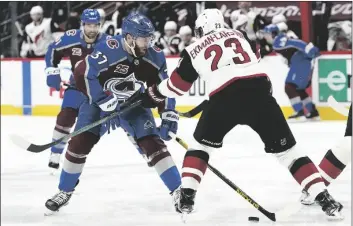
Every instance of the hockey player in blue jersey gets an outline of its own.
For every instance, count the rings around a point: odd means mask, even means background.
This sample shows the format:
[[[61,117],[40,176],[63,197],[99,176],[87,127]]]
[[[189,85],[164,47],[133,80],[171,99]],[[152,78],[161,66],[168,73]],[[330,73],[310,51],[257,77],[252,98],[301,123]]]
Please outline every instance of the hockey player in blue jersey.
[[[102,40],[108,39],[106,34],[99,33],[100,25],[100,17],[97,10],[93,9],[85,9],[81,16],[81,21],[83,30],[69,30],[58,40],[52,43],[49,47],[45,56],[46,67],[45,72],[47,76],[47,85],[59,91],[61,87],[62,83],[60,75],[60,69],[58,66],[63,57],[69,57],[72,71],[77,63],[85,58],[88,54],[92,53],[94,45]],[[84,95],[75,88],[75,82],[72,75],[70,78],[70,86],[65,90],[61,107],[61,110],[57,117],[52,139],[57,140],[70,133],[78,115],[79,108],[84,99]],[[55,169],[59,169],[59,163],[60,157],[66,145],[67,141],[65,141],[52,147],[48,166]]]
[[[319,56],[319,49],[311,43],[307,43],[296,38],[296,36],[286,32],[287,28],[285,23],[275,24],[267,25],[264,30],[266,34],[265,37],[272,45],[273,49],[287,59],[289,67],[289,71],[286,78],[285,85],[285,91],[290,100],[290,101],[295,113],[288,118],[289,121],[302,121],[308,119],[319,119],[319,114],[311,98],[305,90],[311,85],[311,79],[313,59]],[[306,108],[308,114],[304,114],[304,108]]]
[[[60,91],[62,81],[60,75],[60,69],[58,65],[63,57],[69,57],[72,66],[70,70],[74,71],[75,65],[93,51],[94,46],[100,41],[104,41],[111,36],[99,32],[100,28],[100,15],[96,9],[85,9],[81,16],[81,20],[83,31],[79,30],[69,30],[57,41],[52,43],[49,47],[45,59],[46,63],[47,85]],[[78,115],[80,105],[83,103],[84,98],[84,94],[77,90],[75,86],[75,81],[72,75],[70,78],[70,86],[65,90],[61,110],[57,117],[52,139],[56,140],[70,133]],[[60,157],[66,145],[67,141],[65,141],[52,147],[48,167],[58,170],[59,166]],[[145,156],[134,140],[129,134],[127,134],[129,139],[135,146],[143,157]]]
[[[150,20],[141,14],[133,13],[125,18],[122,25],[122,34],[100,43],[95,48],[94,52],[76,66],[74,73],[77,88],[85,94],[84,100],[80,107],[79,114],[75,129],[77,130],[100,119],[102,115],[109,114],[119,109],[119,104],[137,92],[144,91],[144,85],[151,86],[159,83],[163,80],[168,78],[165,56],[161,50],[151,46],[154,32],[154,28]],[[175,109],[175,99],[168,98],[159,107],[159,111],[162,121],[160,129],[158,129],[150,109],[146,109],[142,107],[137,107],[110,121],[104,125],[107,129],[121,127],[134,137],[138,145],[146,155],[173,197],[175,206],[180,192],[179,187],[181,183],[180,174],[166,146],[162,140],[171,140],[169,134],[177,132],[179,118]],[[45,205],[49,210],[56,211],[68,203],[81,174],[88,154],[99,139],[100,128],[98,126],[90,130],[74,137],[69,142],[69,146],[65,157],[59,185],[59,192],[47,201]],[[111,144],[114,149],[119,148],[119,144]]]

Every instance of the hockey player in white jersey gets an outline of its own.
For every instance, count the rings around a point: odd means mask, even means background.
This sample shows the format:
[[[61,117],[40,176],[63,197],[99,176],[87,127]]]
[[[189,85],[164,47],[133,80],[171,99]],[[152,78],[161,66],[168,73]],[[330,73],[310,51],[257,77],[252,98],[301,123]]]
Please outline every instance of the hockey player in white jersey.
[[[25,31],[28,37],[26,41],[22,46],[21,51],[21,56],[26,57],[28,52],[33,51],[34,57],[44,57],[49,46],[55,39],[64,34],[63,32],[59,32],[53,33],[52,28],[54,26],[51,18],[43,18],[43,10],[41,6],[35,6],[31,8],[30,14],[32,22],[25,27]]]
[[[141,97],[144,107],[154,107],[168,97],[179,97],[186,93],[199,76],[205,80],[209,91],[209,101],[203,111],[194,133],[195,145],[190,147],[184,158],[182,172],[182,185],[179,209],[186,214],[193,210],[196,192],[205,173],[211,153],[222,147],[224,136],[237,125],[248,125],[259,135],[265,145],[265,152],[271,154],[278,159],[280,163],[286,167],[301,187],[306,189],[319,204],[330,219],[342,219],[341,210],[343,206],[332,197],[327,191],[323,180],[317,168],[311,160],[296,143],[295,139],[288,125],[280,108],[272,94],[271,82],[259,64],[260,56],[255,46],[247,37],[245,33],[238,31],[223,28],[224,19],[221,12],[217,9],[207,9],[197,18],[195,31],[198,40],[183,51],[178,66],[172,73],[170,78],[161,82],[158,86],[149,87]]]

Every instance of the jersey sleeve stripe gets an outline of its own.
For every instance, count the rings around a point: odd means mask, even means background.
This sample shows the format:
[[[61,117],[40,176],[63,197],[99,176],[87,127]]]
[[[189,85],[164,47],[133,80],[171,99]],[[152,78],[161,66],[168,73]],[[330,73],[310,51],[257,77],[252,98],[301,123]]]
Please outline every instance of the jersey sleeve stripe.
[[[174,86],[170,84],[170,80],[168,78],[167,83],[167,88],[171,91],[178,95],[178,96],[182,96],[184,94],[182,92],[178,92],[178,90],[177,89],[173,89],[176,87],[172,87]]]
[[[89,83],[87,76],[88,76],[89,67],[88,56],[86,57],[85,58],[86,69],[84,73],[84,77],[86,89],[86,93],[89,99],[89,103],[92,104],[92,98],[90,94],[90,90]]]
[[[172,73],[171,77],[170,79],[173,86],[179,90],[184,91],[182,92],[187,92],[191,88],[192,84],[182,79],[182,78],[176,70],[175,69]]]

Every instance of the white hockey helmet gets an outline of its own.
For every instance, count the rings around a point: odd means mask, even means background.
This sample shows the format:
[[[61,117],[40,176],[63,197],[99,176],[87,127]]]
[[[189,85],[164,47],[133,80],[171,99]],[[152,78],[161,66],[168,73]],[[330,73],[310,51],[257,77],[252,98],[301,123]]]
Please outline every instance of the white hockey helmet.
[[[215,8],[211,9],[206,9],[200,14],[195,22],[195,34],[197,38],[199,38],[203,36],[216,31],[217,30],[224,28],[224,18],[221,11]]]
[[[177,28],[177,25],[175,21],[167,21],[164,26],[164,30],[166,31],[167,30],[175,30],[176,32]]]
[[[37,6],[32,7],[30,11],[30,15],[39,14],[43,14],[43,8],[41,6],[37,5]]]
[[[286,23],[287,21],[286,17],[282,14],[278,14],[278,15],[273,16],[272,20],[272,24],[277,24],[282,22]]]
[[[192,31],[190,27],[187,25],[183,26],[179,29],[179,34],[180,36],[187,35],[192,35]]]

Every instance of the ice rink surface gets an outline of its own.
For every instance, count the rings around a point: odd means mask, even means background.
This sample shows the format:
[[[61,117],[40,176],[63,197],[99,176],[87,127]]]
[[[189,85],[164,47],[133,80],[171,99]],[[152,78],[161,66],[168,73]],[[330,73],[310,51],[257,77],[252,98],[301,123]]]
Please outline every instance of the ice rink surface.
[[[45,201],[57,192],[59,174],[51,176],[47,167],[49,151],[36,154],[19,149],[9,141],[8,135],[13,133],[23,136],[32,142],[43,144],[50,141],[55,123],[55,117],[1,116],[1,225],[6,226],[24,225],[29,226],[134,226],[171,226],[184,225],[177,214],[173,211],[170,195],[153,168],[149,168],[121,130],[115,131],[109,135],[103,137],[88,157],[80,183],[68,206],[64,207],[56,215],[47,217],[43,215]],[[210,163],[224,174],[264,207],[273,212],[277,211],[289,204],[297,201],[301,194],[301,189],[286,169],[280,165],[274,157],[264,153],[262,142],[255,132],[245,126],[239,126],[229,133],[224,140],[224,147],[212,155]],[[309,207],[303,206],[301,210],[283,222],[273,223],[254,208],[211,172],[207,171],[199,189],[196,200],[196,212],[188,217],[186,225],[191,226],[281,225],[290,226],[298,225],[302,226],[325,225],[351,225],[351,165],[348,165],[342,174],[329,188],[330,193],[343,204],[345,220],[338,222],[329,222],[318,206]],[[333,146],[338,139],[342,137],[345,129],[345,121],[323,122],[299,123],[290,125],[299,144],[317,165],[329,147]],[[193,119],[180,119],[178,136],[191,144],[191,139],[197,120]],[[167,145],[180,170],[185,149],[171,140]],[[248,222],[248,216],[260,216],[260,222],[256,223]]]

